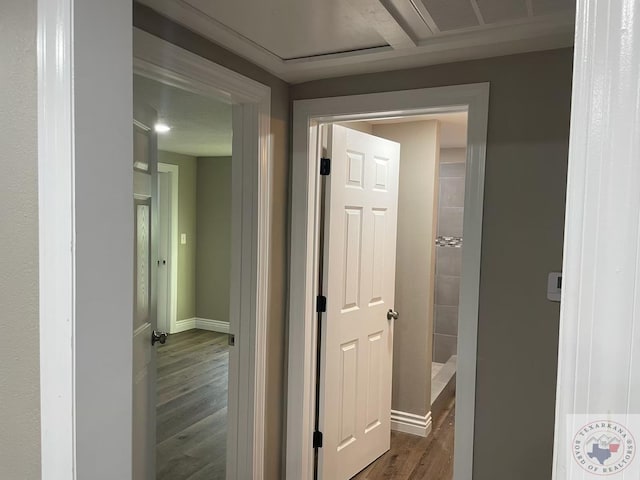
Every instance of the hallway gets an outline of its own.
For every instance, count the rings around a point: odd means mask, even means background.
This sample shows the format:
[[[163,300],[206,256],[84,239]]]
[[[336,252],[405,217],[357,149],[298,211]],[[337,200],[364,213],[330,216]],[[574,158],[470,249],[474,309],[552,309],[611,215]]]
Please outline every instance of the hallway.
[[[435,421],[432,434],[425,438],[413,435],[392,431],[391,444],[391,450],[353,478],[352,480],[451,480],[453,476],[453,458],[455,407],[455,402],[453,398],[449,405]]]

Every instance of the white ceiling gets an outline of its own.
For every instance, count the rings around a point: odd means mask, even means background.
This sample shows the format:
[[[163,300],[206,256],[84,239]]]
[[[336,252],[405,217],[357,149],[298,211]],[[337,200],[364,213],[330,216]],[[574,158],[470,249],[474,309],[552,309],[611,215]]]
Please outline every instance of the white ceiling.
[[[200,11],[212,16],[241,35],[285,60],[296,58],[339,52],[345,50],[355,50],[386,45],[386,41],[369,22],[364,19],[349,3],[341,0],[306,1],[260,0],[250,2],[241,0],[228,1],[188,0],[188,3]]]
[[[138,0],[164,15],[260,65],[283,79],[293,83],[332,76],[386,70],[569,46],[573,43],[575,0]]]
[[[158,134],[158,148],[161,150],[199,157],[204,156],[231,156],[232,148],[232,109],[230,105],[158,82],[138,75],[134,75],[134,99],[150,106],[157,110],[159,123],[164,123],[172,128],[168,133]]]

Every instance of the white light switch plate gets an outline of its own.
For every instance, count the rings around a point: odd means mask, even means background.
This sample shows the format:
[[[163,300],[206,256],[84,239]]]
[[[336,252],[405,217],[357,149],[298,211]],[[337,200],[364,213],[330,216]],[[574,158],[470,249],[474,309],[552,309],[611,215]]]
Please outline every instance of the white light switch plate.
[[[187,243],[187,237],[186,233],[182,233],[180,237],[180,242],[183,246],[184,245]]]

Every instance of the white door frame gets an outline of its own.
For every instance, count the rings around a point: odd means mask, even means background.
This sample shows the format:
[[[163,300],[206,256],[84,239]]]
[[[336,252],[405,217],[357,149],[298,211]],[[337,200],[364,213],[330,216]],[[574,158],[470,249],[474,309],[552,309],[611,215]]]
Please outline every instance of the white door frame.
[[[640,200],[640,106],[638,79],[640,72],[640,29],[636,0],[578,0],[577,8],[571,119],[568,166],[556,405],[553,479],[559,480],[597,477],[575,469],[576,433],[586,424],[604,420],[622,422],[639,441],[640,387]],[[638,478],[630,469],[611,476],[618,478]],[[638,465],[638,454],[630,463]]]
[[[235,347],[230,349],[227,448],[227,479],[248,478],[261,479],[264,473],[264,419],[266,364],[266,341],[270,224],[271,160],[270,129],[270,113],[271,95],[270,88],[134,27],[133,34],[133,73],[233,105],[232,189],[232,218],[231,287],[229,333],[235,337]]]
[[[292,227],[289,316],[289,341],[286,478],[290,480],[311,480],[313,476],[313,457],[312,438],[315,408],[316,326],[315,300],[317,289],[317,278],[319,203],[319,172],[316,126],[322,123],[462,110],[468,110],[467,170],[465,190],[463,272],[461,282],[458,347],[454,480],[467,480],[472,477],[475,405],[477,338],[482,224],[485,162],[488,115],[489,83],[475,84],[295,101],[293,111]]]
[[[177,303],[178,265],[179,261],[178,256],[179,212],[179,166],[176,165],[158,162],[158,172],[166,173],[170,175],[170,206],[168,214],[170,227],[169,232],[170,241],[169,284],[167,303],[167,307],[168,325],[158,325],[159,329],[172,333],[176,330],[177,322]]]
[[[133,212],[131,205],[133,187],[132,80],[132,12],[130,0],[38,0],[38,172],[39,182],[41,438],[42,479],[130,480],[132,476],[132,358],[131,335],[133,308]],[[229,384],[229,420],[231,427],[228,441],[237,455],[228,459],[227,478],[263,478],[266,330],[269,260],[271,177],[270,88],[140,31],[136,31],[136,72],[171,80],[172,85],[233,103],[234,123],[234,155],[243,160],[233,163],[234,207],[233,242],[244,261],[233,261],[232,282],[239,285],[231,302],[231,331],[236,337],[236,347],[231,349],[229,376],[239,381]]]

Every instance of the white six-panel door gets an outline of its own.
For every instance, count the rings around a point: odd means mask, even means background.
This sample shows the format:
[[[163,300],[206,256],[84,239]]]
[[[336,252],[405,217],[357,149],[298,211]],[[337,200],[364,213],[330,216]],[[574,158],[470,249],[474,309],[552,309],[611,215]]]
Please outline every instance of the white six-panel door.
[[[400,144],[340,126],[331,126],[329,137],[331,173],[327,181],[323,281],[323,291],[328,299],[322,327],[320,397],[320,428],[323,433],[323,447],[319,451],[319,478],[326,480],[344,480],[352,477],[390,448],[391,381],[393,346],[393,320],[388,320],[387,313],[394,305],[398,181]]]
[[[134,141],[133,164],[134,194],[133,204],[134,212],[134,266],[133,273],[134,283],[133,342],[133,406],[132,457],[133,480],[155,480],[155,351],[151,344],[152,334],[156,327],[156,270],[155,265],[157,261],[156,245],[157,239],[157,143],[156,134],[153,129],[156,113],[150,109],[138,105],[134,107]]]

